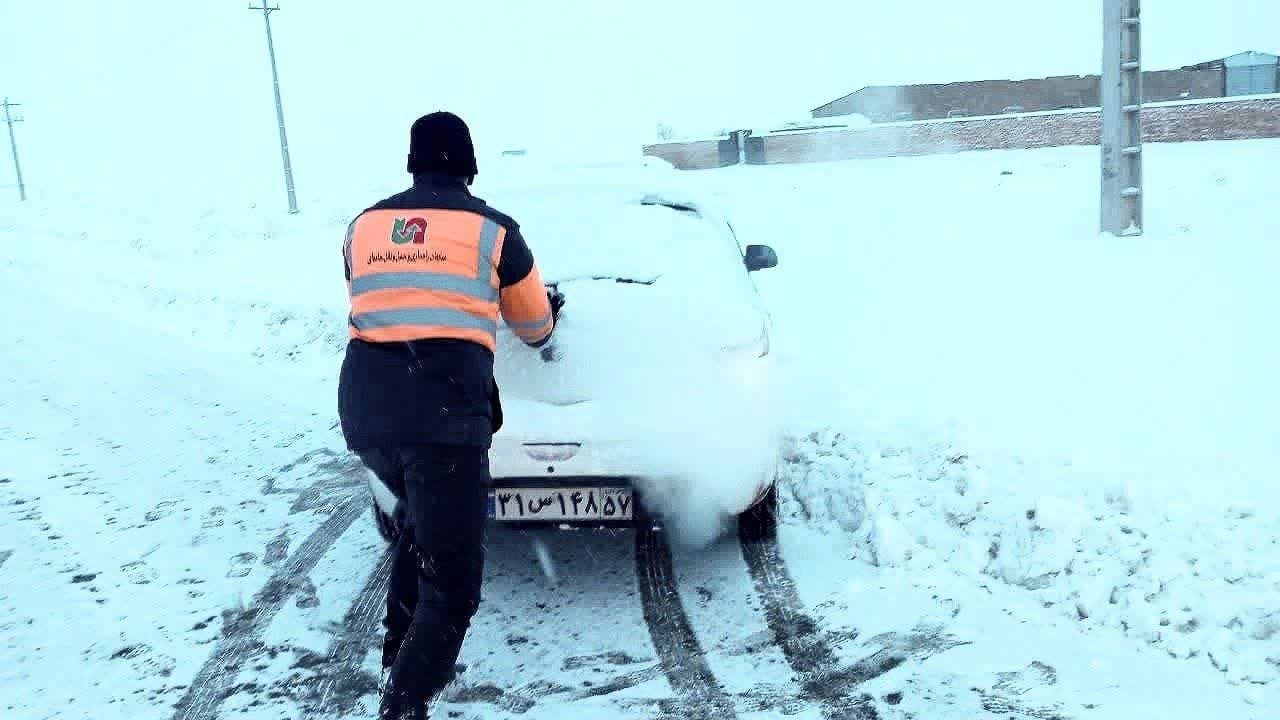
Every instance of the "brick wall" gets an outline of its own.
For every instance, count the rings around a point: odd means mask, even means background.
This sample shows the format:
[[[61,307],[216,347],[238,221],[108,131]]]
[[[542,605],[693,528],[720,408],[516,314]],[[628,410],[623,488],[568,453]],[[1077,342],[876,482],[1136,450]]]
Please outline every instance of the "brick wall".
[[[985,116],[1003,114],[1008,107],[1020,107],[1026,112],[1050,111],[1068,107],[1095,107],[1100,105],[1100,79],[1096,76],[1068,76],[1022,81],[984,81],[957,83],[942,85],[920,85],[903,88],[903,98],[912,119],[921,120],[947,118],[952,111],[968,116]]]
[[[1198,99],[1217,98],[1226,96],[1225,73],[1220,69],[1182,69],[1184,70],[1148,71],[1143,73],[1143,89],[1144,103],[1179,100],[1186,92],[1186,99]]]
[[[724,140],[711,140],[679,143],[668,143],[646,146],[643,155],[661,158],[669,162],[679,169],[709,169],[722,167],[728,164],[723,158],[721,146]]]
[[[748,162],[759,164],[794,163],[918,155],[979,150],[1017,149],[1099,144],[1101,135],[1100,111],[1087,111],[882,125],[852,130],[752,137],[748,145]],[[1280,138],[1280,97],[1259,98],[1153,106],[1143,109],[1144,142],[1176,142],[1262,138]],[[716,141],[701,143],[671,144],[646,147],[645,154],[666,158],[680,169],[704,169],[720,166]]]

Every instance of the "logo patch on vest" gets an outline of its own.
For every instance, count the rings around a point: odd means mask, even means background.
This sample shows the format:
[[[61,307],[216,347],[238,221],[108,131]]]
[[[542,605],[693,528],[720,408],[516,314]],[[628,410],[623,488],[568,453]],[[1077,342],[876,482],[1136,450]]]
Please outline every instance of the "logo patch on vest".
[[[428,226],[427,219],[420,217],[406,218],[396,217],[390,238],[392,243],[399,245],[409,244],[424,245],[426,241]]]

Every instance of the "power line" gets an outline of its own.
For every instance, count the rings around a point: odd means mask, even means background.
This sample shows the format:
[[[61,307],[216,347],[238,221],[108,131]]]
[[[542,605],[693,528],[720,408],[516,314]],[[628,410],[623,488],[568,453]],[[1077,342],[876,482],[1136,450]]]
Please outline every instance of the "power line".
[[[4,110],[5,120],[8,130],[20,198],[20,201],[25,201],[26,197],[25,188],[22,176],[16,139],[13,127],[15,123],[24,121],[21,117],[14,119],[11,113],[11,108],[20,107],[20,103],[10,103],[8,98],[5,97],[2,104]]]
[[[249,6],[249,10],[261,10],[264,18],[278,123],[281,148],[289,207],[289,212],[295,215],[298,211],[283,112],[278,74],[270,21],[270,14],[281,8],[270,6],[264,1],[262,6]]]

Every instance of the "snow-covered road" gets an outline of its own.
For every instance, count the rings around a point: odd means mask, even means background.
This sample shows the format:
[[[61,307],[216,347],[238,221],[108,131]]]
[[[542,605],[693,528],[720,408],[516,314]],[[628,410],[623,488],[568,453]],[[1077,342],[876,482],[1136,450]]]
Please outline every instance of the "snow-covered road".
[[[830,718],[929,717],[1125,718],[1158,711],[1163,717],[1251,717],[1244,705],[1183,663],[1112,638],[1088,640],[1053,613],[1003,587],[983,587],[959,592],[944,574],[919,578],[860,569],[833,546],[830,535],[807,528],[796,513],[784,527],[781,542],[751,543],[728,538],[709,548],[672,551],[658,533],[629,531],[548,533],[495,529],[489,541],[485,604],[462,656],[464,670],[443,701],[441,715],[471,718],[554,718],[583,714],[630,718]],[[231,623],[178,704],[174,719],[371,717],[376,704],[377,624],[388,567],[368,523],[353,526],[343,502]],[[288,573],[311,578],[340,602],[308,602]],[[557,571],[549,577],[534,550],[543,542]],[[320,547],[341,560],[315,558]]]

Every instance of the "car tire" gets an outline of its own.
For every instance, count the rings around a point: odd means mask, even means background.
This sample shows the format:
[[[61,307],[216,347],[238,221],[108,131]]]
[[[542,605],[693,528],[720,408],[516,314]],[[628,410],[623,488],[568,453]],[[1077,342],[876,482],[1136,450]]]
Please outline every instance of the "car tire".
[[[777,487],[773,485],[757,503],[739,515],[738,520],[738,533],[741,540],[747,542],[759,542],[775,540],[777,536],[777,529],[779,502]]]

